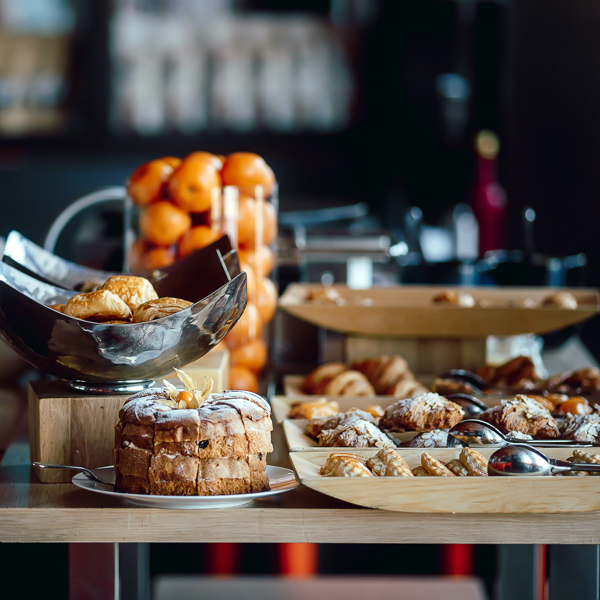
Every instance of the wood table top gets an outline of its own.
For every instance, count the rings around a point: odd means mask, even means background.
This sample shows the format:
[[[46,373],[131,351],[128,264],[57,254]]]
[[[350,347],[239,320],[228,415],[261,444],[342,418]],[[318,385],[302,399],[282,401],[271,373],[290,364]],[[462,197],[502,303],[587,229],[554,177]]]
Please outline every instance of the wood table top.
[[[79,489],[71,483],[40,484],[30,466],[25,422],[22,412],[6,410],[13,420],[12,428],[4,420],[0,429],[0,437],[13,433],[13,443],[3,445],[0,438],[0,449],[8,447],[0,465],[0,542],[104,542],[197,542],[291,543],[296,542],[327,543],[425,543],[596,544],[600,544],[600,512],[559,514],[415,514],[362,508],[336,500],[302,486],[293,491],[235,508],[200,510],[174,510],[137,507],[120,500]],[[273,442],[277,449],[269,463],[290,467],[280,425],[276,425]],[[1,407],[15,404],[14,396],[0,387],[0,415],[4,414]]]

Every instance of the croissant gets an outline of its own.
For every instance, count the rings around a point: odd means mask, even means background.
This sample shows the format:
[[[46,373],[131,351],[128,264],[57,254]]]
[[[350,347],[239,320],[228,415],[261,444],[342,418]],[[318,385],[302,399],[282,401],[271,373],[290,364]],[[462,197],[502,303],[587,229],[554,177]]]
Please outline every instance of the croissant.
[[[384,355],[376,359],[368,359],[353,363],[352,368],[363,373],[371,383],[379,395],[388,394],[389,390],[401,379],[408,373],[410,373],[406,360],[399,355],[389,356]]]
[[[116,294],[128,305],[132,312],[136,310],[137,307],[146,302],[157,299],[158,295],[149,280],[142,277],[127,275],[116,275],[110,277],[99,289],[108,290]]]
[[[108,290],[99,290],[92,292],[78,294],[69,299],[64,308],[64,314],[73,317],[90,321],[103,322],[111,320],[129,320],[131,317],[131,311],[127,305],[119,296]]]
[[[335,375],[347,370],[346,365],[340,362],[334,362],[321,365],[308,374],[304,380],[302,386],[303,392],[310,394],[322,394],[326,386]]]
[[[192,303],[188,301],[175,298],[164,297],[146,302],[137,307],[133,314],[133,322],[135,323],[151,321],[159,319],[176,313],[190,306]]]
[[[366,396],[370,397],[375,395],[375,390],[364,375],[357,371],[348,370],[340,373],[332,378],[326,386],[323,393],[328,396]]]

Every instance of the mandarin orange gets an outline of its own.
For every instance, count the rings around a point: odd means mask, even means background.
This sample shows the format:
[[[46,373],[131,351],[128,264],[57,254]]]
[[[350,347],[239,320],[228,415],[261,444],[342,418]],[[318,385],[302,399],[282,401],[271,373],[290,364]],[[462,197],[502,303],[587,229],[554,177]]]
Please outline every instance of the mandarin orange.
[[[275,284],[268,278],[257,279],[257,290],[256,305],[260,316],[263,323],[267,323],[271,321],[275,313],[277,306],[278,293]]]
[[[243,390],[255,393],[259,393],[259,384],[256,376],[248,368],[241,366],[231,366],[229,372],[229,389],[236,390]]]
[[[224,162],[219,158],[219,156],[208,152],[202,151],[196,151],[191,153],[184,157],[184,160],[188,161],[192,161],[196,160],[200,161],[209,160],[216,170],[220,171]]]
[[[139,224],[140,232],[144,238],[160,246],[169,246],[177,242],[191,226],[191,218],[189,214],[168,201],[162,200],[149,205],[140,213]]]
[[[274,267],[274,255],[272,249],[268,246],[264,245],[255,249],[239,249],[238,253],[240,262],[249,265],[254,271],[255,275],[266,277],[271,273]]]
[[[193,227],[184,234],[179,243],[179,256],[185,256],[197,249],[203,248],[209,245],[218,239],[221,236],[216,232],[212,231],[211,227],[204,225],[198,225]]]
[[[246,248],[254,248],[256,244],[256,221],[258,214],[258,202],[246,194],[241,194],[238,203],[238,242],[241,247]],[[273,205],[268,202],[262,202],[263,208],[262,215],[263,229],[262,238],[262,243],[266,245],[272,244],[275,240],[277,236],[277,214]]]
[[[256,192],[256,186],[263,186],[263,197],[267,198],[271,195],[276,180],[273,171],[261,157],[256,154],[247,152],[236,152],[227,156],[222,168],[221,173],[224,185],[232,185],[236,186],[244,193],[254,196]]]
[[[172,156],[165,156],[158,160],[162,160],[166,162],[170,165],[171,165],[173,169],[175,169],[179,167],[182,161],[180,158]]]
[[[172,248],[158,247],[147,249],[141,256],[140,266],[141,270],[145,271],[155,269],[160,269],[169,266],[174,263],[176,259],[175,252]]]
[[[195,153],[185,158],[182,163],[172,174],[168,183],[168,191],[174,203],[182,209],[190,212],[199,213],[210,210],[212,200],[213,188],[221,188],[222,182],[216,164],[220,164],[217,158],[207,153]]]
[[[160,198],[164,187],[174,171],[174,167],[166,159],[157,159],[145,163],[138,167],[131,175],[126,185],[127,191],[129,196],[135,205],[142,207]]]
[[[234,327],[230,330],[225,339],[228,347],[231,350],[248,343],[253,340],[261,337],[262,333],[262,322],[256,305],[249,301],[244,312]]]
[[[267,346],[263,339],[259,338],[233,350],[230,355],[230,363],[234,366],[242,366],[247,368],[257,374],[263,369],[267,361]]]
[[[240,271],[246,272],[247,282],[247,295],[249,301],[254,301],[257,291],[257,286],[255,273],[253,269],[249,265],[244,263],[240,260]]]

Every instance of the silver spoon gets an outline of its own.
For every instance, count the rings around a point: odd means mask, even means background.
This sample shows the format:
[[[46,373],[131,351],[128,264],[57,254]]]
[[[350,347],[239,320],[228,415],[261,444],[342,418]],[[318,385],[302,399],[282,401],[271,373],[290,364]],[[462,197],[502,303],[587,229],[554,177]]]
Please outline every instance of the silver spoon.
[[[462,393],[457,393],[446,396],[447,399],[459,405],[464,411],[467,419],[473,419],[481,415],[488,408],[482,401],[471,395]]]
[[[114,482],[110,482],[97,476],[93,471],[84,467],[78,466],[59,464],[32,462],[33,466],[41,468],[51,468],[70,469],[77,470],[84,473],[87,477],[95,481],[114,487]]]
[[[493,453],[488,462],[488,473],[492,476],[532,476],[549,475],[569,471],[581,471],[600,472],[600,464],[594,464],[572,463],[548,457],[540,451],[526,444],[514,444],[501,448]]]
[[[468,419],[460,422],[455,425],[449,430],[448,447],[458,447],[466,445],[485,445],[506,446],[510,444],[514,444],[516,440],[510,438],[500,431],[494,426],[487,422],[475,419]],[[572,446],[591,447],[597,445],[590,442],[585,442],[579,443],[572,440],[528,440],[527,444],[538,447],[551,447]],[[461,441],[461,444],[457,444],[455,440]]]

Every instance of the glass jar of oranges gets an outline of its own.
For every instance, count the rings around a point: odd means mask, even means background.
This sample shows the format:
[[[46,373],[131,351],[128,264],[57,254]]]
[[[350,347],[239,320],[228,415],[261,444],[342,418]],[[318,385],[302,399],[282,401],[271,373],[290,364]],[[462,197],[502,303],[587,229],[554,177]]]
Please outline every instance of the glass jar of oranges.
[[[241,269],[247,273],[248,304],[243,316],[225,338],[225,343],[230,351],[230,388],[258,391],[258,378],[267,361],[268,353],[264,337],[265,325],[273,319],[277,303],[277,288],[270,277],[275,265],[273,245],[277,237],[277,185],[273,171],[259,155],[246,152],[237,152],[224,156],[195,151],[182,159],[167,156],[144,163],[133,172],[127,183],[128,194],[126,255],[129,270],[133,272],[164,268],[178,259],[210,244],[226,232],[238,250]]]

